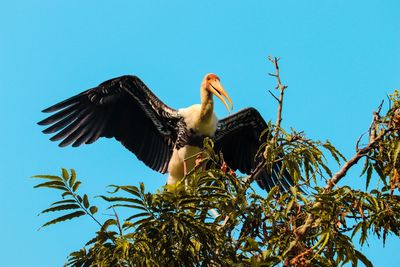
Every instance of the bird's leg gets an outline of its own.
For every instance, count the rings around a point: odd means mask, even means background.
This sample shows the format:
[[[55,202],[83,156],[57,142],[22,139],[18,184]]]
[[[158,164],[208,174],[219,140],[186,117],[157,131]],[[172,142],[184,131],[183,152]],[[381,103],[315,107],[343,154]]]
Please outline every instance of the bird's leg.
[[[184,172],[184,176],[182,177],[185,177],[187,173],[187,159],[184,159],[183,164],[184,170],[183,170]],[[184,178],[185,180],[185,190],[189,189],[188,188],[188,179]]]
[[[183,164],[183,169],[184,167],[183,173],[184,171],[184,176],[186,176],[187,172],[187,159],[184,159]]]

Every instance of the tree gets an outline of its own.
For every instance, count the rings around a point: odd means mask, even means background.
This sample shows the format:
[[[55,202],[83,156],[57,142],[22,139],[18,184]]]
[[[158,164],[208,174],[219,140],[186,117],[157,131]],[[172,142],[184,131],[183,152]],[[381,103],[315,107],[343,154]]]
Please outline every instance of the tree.
[[[369,259],[354,247],[357,241],[362,247],[372,234],[384,242],[389,234],[400,235],[400,94],[397,90],[391,95],[387,109],[383,112],[383,101],[374,114],[372,122],[366,134],[361,135],[356,144],[356,153],[348,161],[329,141],[323,142],[308,139],[304,133],[292,130],[288,132],[281,128],[283,102],[286,86],[281,83],[279,72],[279,59],[270,57],[276,71],[272,76],[276,77],[279,96],[270,91],[278,103],[276,124],[270,123],[260,138],[264,141],[258,152],[265,160],[257,167],[271,170],[272,164],[280,161],[296,182],[287,193],[277,186],[264,197],[256,193],[252,186],[253,176],[239,177],[224,163],[223,156],[214,152],[212,140],[204,140],[204,150],[207,156],[179,183],[176,190],[163,190],[153,194],[147,193],[143,183],[139,187],[112,185],[112,192],[101,197],[114,212],[115,216],[103,222],[96,219],[97,206],[90,206],[88,195],[76,193],[81,182],[77,180],[75,171],[62,169],[62,176],[44,175],[33,176],[47,181],[34,186],[61,190],[62,199],[51,204],[43,213],[60,211],[68,213],[44,224],[46,226],[82,216],[90,216],[99,226],[99,231],[82,249],[69,255],[66,266],[276,266],[334,266],[350,263],[355,266],[360,262],[368,266],[373,266]],[[361,176],[365,178],[365,190],[357,190],[340,183],[350,169],[361,161],[365,161]],[[122,220],[115,209],[126,209],[130,215]],[[328,159],[335,161],[341,166],[336,172],[332,172]],[[371,191],[371,182],[376,175],[378,181]],[[360,148],[361,140],[367,144]],[[209,168],[203,169],[205,163]]]

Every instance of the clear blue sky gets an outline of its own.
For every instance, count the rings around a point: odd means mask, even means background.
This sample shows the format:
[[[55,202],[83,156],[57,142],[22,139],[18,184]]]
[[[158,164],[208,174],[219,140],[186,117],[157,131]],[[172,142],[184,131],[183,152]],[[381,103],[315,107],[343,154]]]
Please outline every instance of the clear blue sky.
[[[61,167],[75,168],[83,182],[82,189],[93,196],[104,193],[108,184],[134,184],[144,181],[149,190],[154,191],[165,183],[166,177],[150,170],[114,140],[104,140],[76,149],[71,148],[61,149],[47,139],[36,122],[43,118],[42,109],[110,78],[125,74],[138,74],[163,101],[173,107],[182,107],[199,102],[199,86],[204,73],[216,72],[232,98],[236,110],[249,106],[258,108],[266,120],[275,119],[276,104],[266,91],[273,88],[276,82],[266,73],[274,70],[265,57],[272,54],[282,57],[282,78],[289,87],[286,97],[283,126],[305,131],[309,137],[322,140],[329,139],[349,157],[354,153],[354,145],[359,135],[369,127],[371,113],[385,96],[400,86],[400,1],[319,1],[232,1],[162,1],[113,1],[97,0],[75,1],[45,0],[38,1],[15,0],[2,2],[0,10],[0,64],[1,112],[2,116],[0,146],[1,192],[0,196],[1,266],[62,266],[69,252],[80,249],[98,228],[88,217],[36,231],[49,217],[36,215],[58,196],[50,191],[33,189],[34,182],[29,177],[35,174],[47,173],[56,174]],[[385,248],[374,240],[363,250],[377,266],[397,266],[400,241],[390,237]],[[358,176],[355,172],[341,183],[357,184]],[[216,111],[220,118],[228,115],[222,104],[217,104]],[[93,199],[93,203],[102,206],[101,199]],[[100,212],[101,219],[107,218],[107,212]]]

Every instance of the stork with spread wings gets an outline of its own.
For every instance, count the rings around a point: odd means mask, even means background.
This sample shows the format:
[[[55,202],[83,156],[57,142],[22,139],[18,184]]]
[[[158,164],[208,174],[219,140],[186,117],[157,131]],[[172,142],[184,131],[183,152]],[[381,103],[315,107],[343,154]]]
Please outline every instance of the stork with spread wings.
[[[262,131],[268,126],[257,110],[253,108],[247,108],[218,121],[214,111],[213,95],[219,98],[229,111],[233,108],[232,101],[215,74],[207,74],[202,81],[200,89],[201,103],[177,110],[171,108],[158,99],[137,76],[123,76],[106,81],[97,86],[43,110],[46,113],[56,112],[37,124],[42,125],[51,125],[42,132],[47,134],[56,133],[50,140],[55,141],[62,140],[58,146],[62,147],[71,145],[75,147],[95,142],[100,137],[114,138],[122,144],[153,170],[163,173],[169,172],[168,184],[174,184],[184,177],[186,170],[193,169],[196,160],[192,156],[201,151],[204,137],[211,137],[214,141],[216,150],[222,153],[228,166],[243,173],[250,174],[255,168],[261,159],[255,159],[256,153],[260,145],[259,137]],[[294,183],[286,171],[281,172],[282,164],[276,162],[271,171],[263,170],[257,173],[256,180],[260,187],[269,191],[274,185],[280,185],[284,190]]]

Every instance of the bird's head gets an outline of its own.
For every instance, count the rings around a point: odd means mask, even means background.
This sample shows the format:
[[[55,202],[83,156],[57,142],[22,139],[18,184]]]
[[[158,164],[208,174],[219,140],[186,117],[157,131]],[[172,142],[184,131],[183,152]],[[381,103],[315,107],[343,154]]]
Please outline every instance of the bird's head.
[[[221,85],[219,77],[217,75],[210,73],[205,76],[203,80],[202,87],[216,96],[222,101],[229,113],[233,106],[232,101],[222,85]],[[230,107],[226,102],[225,98],[227,99],[230,105]]]

